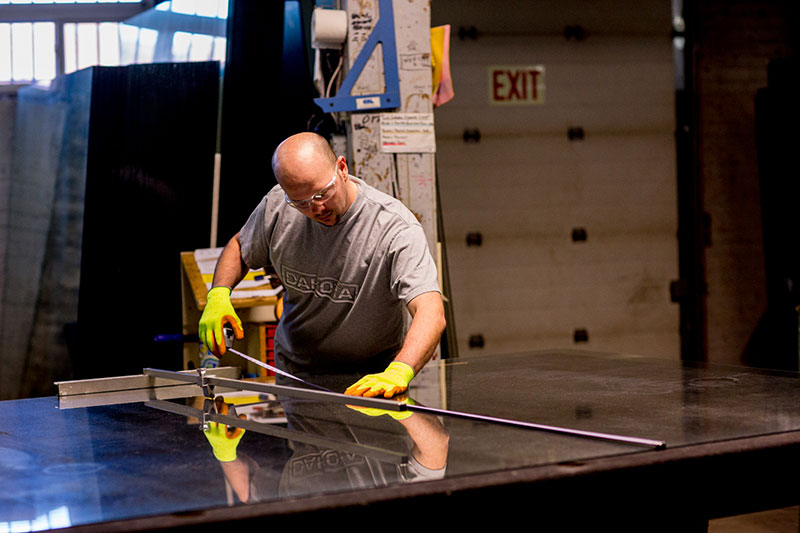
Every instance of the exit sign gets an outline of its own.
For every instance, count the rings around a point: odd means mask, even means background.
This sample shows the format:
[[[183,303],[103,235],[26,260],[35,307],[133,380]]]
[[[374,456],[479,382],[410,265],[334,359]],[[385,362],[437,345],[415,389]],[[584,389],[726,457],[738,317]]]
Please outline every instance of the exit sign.
[[[530,66],[495,66],[489,67],[489,100],[492,105],[519,105],[540,104],[544,103],[544,66],[540,65]]]

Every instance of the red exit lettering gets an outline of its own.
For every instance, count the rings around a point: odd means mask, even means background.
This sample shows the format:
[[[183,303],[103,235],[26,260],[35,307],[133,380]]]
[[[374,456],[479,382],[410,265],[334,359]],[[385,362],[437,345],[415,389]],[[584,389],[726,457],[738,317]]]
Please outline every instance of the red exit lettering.
[[[490,67],[490,99],[492,103],[517,103],[521,104],[532,103],[541,103],[543,99],[542,91],[544,70],[542,66],[528,67]]]

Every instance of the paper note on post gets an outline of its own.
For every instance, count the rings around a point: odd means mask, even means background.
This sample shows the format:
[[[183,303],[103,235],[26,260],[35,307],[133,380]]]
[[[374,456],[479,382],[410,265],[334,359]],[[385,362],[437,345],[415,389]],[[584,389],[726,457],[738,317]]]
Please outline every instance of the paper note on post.
[[[436,148],[433,113],[381,113],[380,120],[381,151],[389,153],[436,153]]]

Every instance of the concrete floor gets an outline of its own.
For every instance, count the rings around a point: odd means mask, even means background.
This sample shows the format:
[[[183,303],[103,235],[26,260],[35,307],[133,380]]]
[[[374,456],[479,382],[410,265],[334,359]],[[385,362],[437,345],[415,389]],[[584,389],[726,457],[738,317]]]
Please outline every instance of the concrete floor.
[[[780,509],[721,519],[710,521],[708,529],[708,533],[795,533],[800,532],[800,507],[790,507],[784,509]]]

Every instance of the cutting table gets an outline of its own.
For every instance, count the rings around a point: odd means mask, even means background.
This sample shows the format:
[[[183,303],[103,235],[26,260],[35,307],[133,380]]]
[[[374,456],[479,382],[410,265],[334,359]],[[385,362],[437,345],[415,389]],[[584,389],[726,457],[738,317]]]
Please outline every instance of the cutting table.
[[[627,355],[558,350],[495,356],[475,356],[432,362],[424,370],[441,374],[444,393],[439,402],[428,400],[433,413],[415,412],[394,418],[386,411],[305,397],[291,397],[218,386],[210,392],[197,385],[147,377],[94,393],[40,398],[0,402],[0,465],[5,485],[0,497],[0,532],[66,528],[78,531],[125,531],[194,528],[199,524],[224,523],[241,531],[336,520],[340,524],[390,523],[399,527],[438,518],[446,525],[501,524],[523,519],[526,525],[566,528],[602,524],[624,529],[702,531],[709,519],[800,504],[796,487],[800,447],[800,382],[798,374],[739,367],[716,366]],[[222,396],[247,418],[247,430],[237,448],[238,461],[248,467],[244,493],[215,456],[200,427],[218,415],[203,397]],[[640,438],[640,444],[538,430],[496,419]],[[356,376],[316,376],[317,384],[342,392]],[[409,398],[432,397],[412,384]],[[230,378],[227,369],[216,369],[222,380]],[[487,416],[485,421],[457,414]]]

